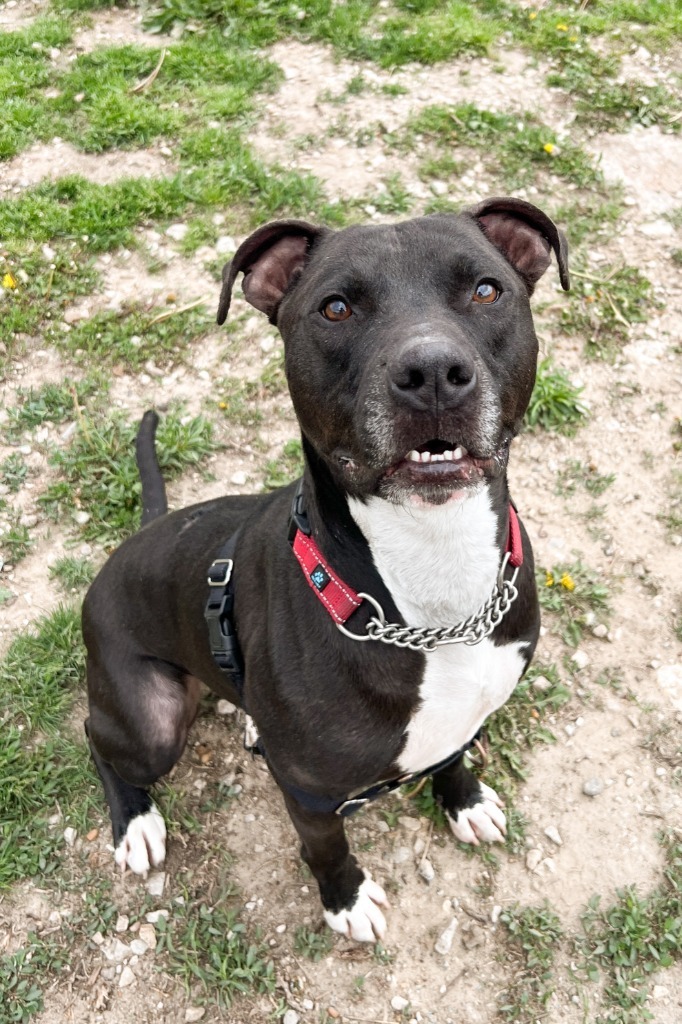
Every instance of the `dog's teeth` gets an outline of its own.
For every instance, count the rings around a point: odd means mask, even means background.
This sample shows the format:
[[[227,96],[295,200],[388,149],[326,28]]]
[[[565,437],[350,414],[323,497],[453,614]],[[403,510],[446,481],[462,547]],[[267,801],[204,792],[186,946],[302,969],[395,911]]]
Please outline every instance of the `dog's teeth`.
[[[452,456],[454,460],[460,460],[465,456],[466,452],[463,447],[459,446],[453,451]]]
[[[446,461],[452,461],[454,457],[454,455],[453,451],[447,450],[443,453],[443,459]]]
[[[433,460],[430,452],[426,451],[422,453],[421,454],[421,462],[424,463],[429,463]]]
[[[420,462],[421,458],[420,453],[415,450],[411,450],[407,455],[407,459],[412,460],[410,461]]]
[[[432,454],[431,459],[434,462],[443,462],[444,460],[444,455],[442,454]]]

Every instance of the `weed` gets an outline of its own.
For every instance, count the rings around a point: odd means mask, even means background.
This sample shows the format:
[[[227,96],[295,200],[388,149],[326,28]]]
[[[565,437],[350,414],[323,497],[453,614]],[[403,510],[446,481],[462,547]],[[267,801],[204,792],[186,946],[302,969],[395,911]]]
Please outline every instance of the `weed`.
[[[584,630],[597,614],[602,622],[610,616],[609,591],[599,575],[578,562],[572,565],[567,564],[556,566],[549,570],[537,570],[538,593],[541,607],[557,616],[558,631],[566,644],[575,648],[581,640]]]
[[[50,578],[57,579],[63,588],[70,591],[82,588],[90,584],[95,577],[95,569],[91,561],[87,557],[65,556],[55,562],[50,568]]]
[[[49,383],[38,389],[17,389],[17,405],[8,410],[10,435],[15,436],[26,430],[31,430],[45,423],[60,424],[74,417],[78,406],[95,398],[103,399],[108,389],[108,382],[102,374],[93,374],[80,381],[71,381],[67,376],[62,383]]]
[[[22,560],[30,551],[32,544],[28,528],[24,525],[20,524],[18,515],[14,515],[5,526],[0,526],[0,550],[5,552],[8,562],[15,564]]]
[[[53,453],[50,461],[60,472],[62,479],[48,487],[39,502],[54,519],[66,513],[81,513],[83,535],[88,539],[110,546],[136,530],[139,521],[141,486],[135,459],[134,442],[137,425],[128,422],[118,413],[98,423],[84,417],[79,421],[78,430],[70,447]],[[175,412],[164,415],[159,426],[156,445],[159,464],[167,477],[171,478],[188,466],[197,464],[214,449],[211,425],[202,417],[196,417],[186,422]]]
[[[4,460],[0,467],[0,478],[8,488],[10,493],[17,493],[20,489],[26,479],[28,472],[28,468],[20,453],[13,453]]]
[[[580,400],[582,389],[572,384],[565,371],[554,366],[552,358],[548,356],[539,363],[533,392],[525,418],[527,426],[532,429],[538,428],[570,435],[584,422],[587,416],[587,409]]]
[[[502,175],[506,188],[515,189],[534,183],[541,171],[549,171],[581,187],[601,187],[602,179],[591,157],[576,145],[565,140],[558,140],[553,131],[529,115],[508,115],[482,110],[469,103],[455,107],[441,106],[429,106],[409,120],[399,145],[411,145],[415,135],[423,136],[449,152],[455,146],[466,149],[474,148],[481,151],[481,158],[491,173],[498,177]]]
[[[101,312],[74,326],[70,332],[52,331],[50,335],[59,347],[70,352],[80,361],[90,366],[94,358],[101,364],[122,363],[133,368],[139,368],[150,359],[160,362],[182,359],[187,351],[187,337],[201,338],[214,326],[205,312],[194,310],[178,312],[162,308],[149,310],[132,309],[124,313]]]
[[[585,336],[585,353],[592,358],[612,359],[628,339],[631,324],[646,321],[653,304],[651,283],[636,268],[619,265],[605,268],[597,274],[575,270],[571,272],[574,286],[561,313],[560,324],[565,333],[576,333]]]
[[[413,198],[405,188],[399,174],[395,174],[384,180],[384,189],[371,199],[372,204],[381,214],[402,214],[408,212],[413,204]]]
[[[509,945],[514,963],[513,983],[509,991],[505,993],[500,1012],[505,1020],[533,1024],[541,1016],[554,989],[554,977],[553,970],[556,953],[563,936],[559,918],[546,902],[540,907],[521,907],[517,904],[501,913],[500,919],[507,929],[510,939]]]
[[[38,937],[35,932],[30,932],[21,948],[12,954],[4,954],[0,959],[0,1020],[9,1024],[25,1024],[44,1009],[43,988],[46,972],[59,970],[62,966],[65,958],[54,942]]]
[[[574,494],[580,485],[590,494],[596,497],[602,495],[615,479],[615,474],[601,474],[593,463],[584,463],[578,460],[571,460],[558,475],[556,493],[562,495]]]
[[[584,939],[580,946],[585,957],[584,971],[591,981],[599,981],[600,968],[605,976],[603,1001],[608,1010],[595,1019],[602,1024],[610,1021],[628,1024],[650,1019],[646,1009],[649,981],[653,974],[671,965],[682,956],[682,844],[678,833],[671,831],[661,836],[666,856],[663,883],[647,897],[641,897],[633,886],[620,890],[616,902],[607,909],[601,909],[599,897],[592,898],[583,919]]]
[[[514,691],[510,699],[488,719],[485,730],[489,743],[491,756],[484,780],[502,794],[512,795],[517,781],[526,779],[525,754],[538,743],[554,743],[555,737],[543,722],[544,717],[554,712],[568,701],[570,694],[560,681],[555,666],[538,663],[531,667]]]
[[[319,961],[330,953],[333,945],[331,931],[325,927],[323,931],[317,931],[302,925],[296,930],[294,938],[294,948],[295,952],[315,962]]]
[[[301,442],[297,438],[286,442],[280,459],[274,459],[267,462],[264,471],[264,486],[268,491],[287,484],[300,476],[303,471],[303,458]]]
[[[234,903],[234,893],[227,887],[211,905],[196,897],[187,899],[182,908],[175,908],[172,919],[160,918],[157,925],[158,935],[157,955],[161,969],[179,978],[187,993],[192,993],[192,999],[200,1004],[229,1008],[240,994],[274,991],[275,983],[274,967],[268,956],[266,948],[256,942],[249,942],[244,924],[239,921]],[[158,957],[165,950],[166,957]]]

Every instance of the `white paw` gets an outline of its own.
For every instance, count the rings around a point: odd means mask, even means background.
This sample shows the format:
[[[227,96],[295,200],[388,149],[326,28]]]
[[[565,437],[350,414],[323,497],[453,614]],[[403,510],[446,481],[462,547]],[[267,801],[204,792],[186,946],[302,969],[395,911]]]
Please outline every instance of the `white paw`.
[[[456,838],[461,842],[478,845],[481,840],[487,842],[504,842],[506,834],[506,818],[502,810],[503,804],[494,790],[480,782],[482,800],[471,807],[461,810],[454,819],[450,814],[446,815],[452,831]]]
[[[386,930],[386,920],[379,906],[388,907],[388,902],[384,890],[368,876],[360,885],[354,905],[335,914],[325,909],[324,916],[327,924],[333,929],[357,941],[374,942],[384,937]]]
[[[147,813],[139,815],[131,820],[124,836],[115,850],[115,862],[124,872],[127,866],[136,874],[145,875],[151,867],[155,867],[161,864],[165,858],[166,848],[166,828],[164,820],[157,807],[153,805]]]

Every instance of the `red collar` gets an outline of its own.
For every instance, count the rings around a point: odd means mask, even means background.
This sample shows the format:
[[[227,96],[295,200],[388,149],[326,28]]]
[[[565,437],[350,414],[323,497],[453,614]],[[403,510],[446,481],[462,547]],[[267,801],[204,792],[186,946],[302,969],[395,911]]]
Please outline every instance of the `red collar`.
[[[363,598],[338,576],[326,561],[312,537],[300,527],[308,523],[302,508],[302,497],[300,487],[294,501],[290,534],[293,551],[303,571],[308,584],[336,623],[343,625],[363,602]],[[514,506],[510,502],[508,533],[506,551],[509,555],[509,563],[517,569],[523,563],[523,555],[520,525]]]

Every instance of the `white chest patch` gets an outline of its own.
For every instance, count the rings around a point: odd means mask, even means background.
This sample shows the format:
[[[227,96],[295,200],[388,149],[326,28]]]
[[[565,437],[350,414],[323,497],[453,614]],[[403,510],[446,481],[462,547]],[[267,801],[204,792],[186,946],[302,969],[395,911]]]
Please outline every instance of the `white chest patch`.
[[[496,542],[497,522],[486,486],[464,498],[439,506],[398,506],[376,497],[365,503],[350,498],[350,512],[366,538],[379,572],[408,626],[452,626],[474,614],[490,596],[499,571],[500,555]],[[523,642],[497,647],[487,639],[474,646],[458,645],[443,646],[425,655],[425,668],[419,691],[420,701],[406,731],[405,743],[398,761],[401,772],[417,772],[449,756],[471,739],[488,716],[508,699],[524,670]]]

